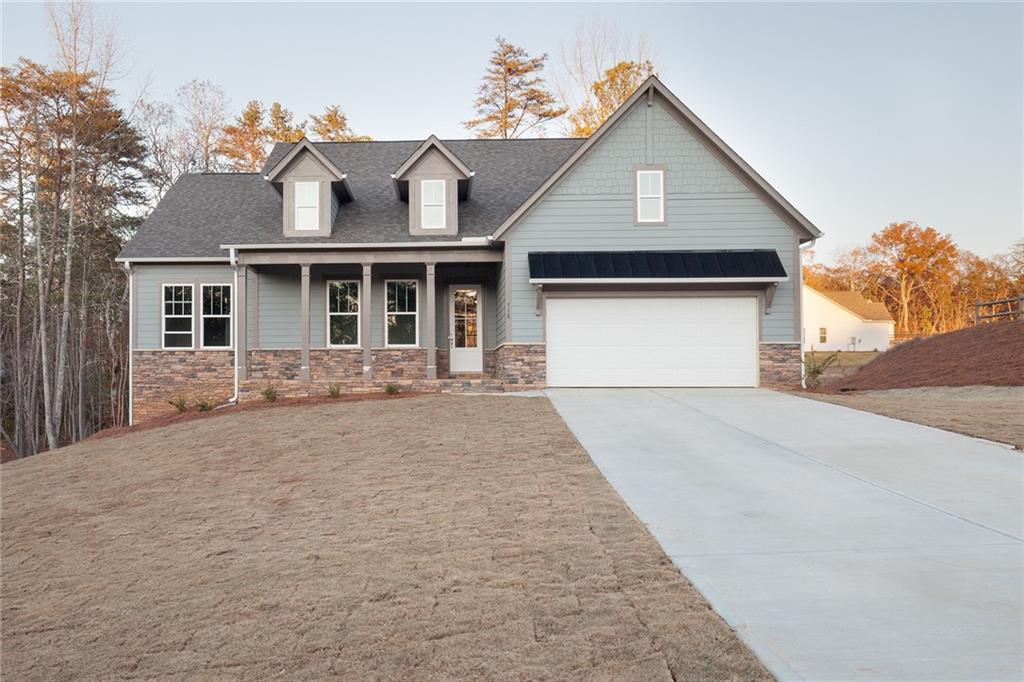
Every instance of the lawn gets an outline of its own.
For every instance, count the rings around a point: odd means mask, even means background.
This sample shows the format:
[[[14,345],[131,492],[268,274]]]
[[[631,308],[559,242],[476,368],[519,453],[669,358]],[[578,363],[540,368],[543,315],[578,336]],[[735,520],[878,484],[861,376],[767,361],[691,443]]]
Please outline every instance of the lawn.
[[[967,386],[963,387],[926,387],[852,392],[835,394],[808,392],[800,392],[803,396],[986,439],[1009,444],[1024,450],[1024,387],[984,386]]]
[[[423,396],[403,400],[312,405],[243,412],[88,442],[0,467],[2,540],[2,655],[4,679],[151,677],[167,675],[209,678],[317,678],[666,679],[770,679],[760,664],[679,573],[593,465],[546,399],[502,396]]]

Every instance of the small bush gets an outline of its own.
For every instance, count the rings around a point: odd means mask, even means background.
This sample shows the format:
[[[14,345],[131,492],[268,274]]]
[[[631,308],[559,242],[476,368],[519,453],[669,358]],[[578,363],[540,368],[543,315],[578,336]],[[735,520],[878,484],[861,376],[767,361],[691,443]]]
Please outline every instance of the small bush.
[[[839,359],[838,353],[833,353],[819,362],[815,360],[812,355],[805,355],[805,380],[807,388],[816,389],[820,387],[822,382],[822,377],[826,369]]]
[[[341,394],[341,384],[333,383],[328,385],[327,389],[328,395],[332,398],[338,398]]]
[[[212,402],[205,398],[201,398],[196,401],[195,404],[196,409],[200,412],[204,412],[212,410],[213,406]]]
[[[183,413],[187,411],[188,407],[185,398],[181,396],[176,397],[168,400],[168,403],[175,407],[179,413]]]
[[[276,388],[272,385],[268,385],[260,392],[265,401],[270,402],[276,401],[278,397],[278,393]]]
[[[400,388],[397,384],[393,383],[387,383],[385,386],[385,392],[389,395],[396,395],[400,392]]]

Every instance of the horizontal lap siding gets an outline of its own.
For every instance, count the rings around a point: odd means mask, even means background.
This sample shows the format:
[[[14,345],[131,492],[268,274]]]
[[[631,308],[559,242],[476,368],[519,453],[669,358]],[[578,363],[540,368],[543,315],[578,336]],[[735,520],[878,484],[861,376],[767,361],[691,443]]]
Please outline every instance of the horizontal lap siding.
[[[509,270],[507,299],[511,302],[511,334],[507,340],[515,342],[538,342],[543,340],[543,319],[536,314],[536,290],[529,282],[527,254],[532,251],[595,250],[776,249],[791,279],[779,285],[770,314],[762,317],[762,341],[796,341],[797,253],[794,232],[769,206],[743,184],[660,105],[649,108],[642,105],[630,112],[507,236],[505,265]],[[634,168],[645,164],[665,167],[666,189],[666,226],[636,226],[634,216]]]
[[[196,285],[194,296],[194,311],[198,316],[200,296],[199,284],[234,283],[234,270],[230,266],[214,265],[134,265],[133,272],[137,282],[136,321],[138,332],[138,349],[161,349],[161,327],[162,285],[174,283],[191,283]],[[199,326],[197,317],[195,346],[199,344],[198,334]]]

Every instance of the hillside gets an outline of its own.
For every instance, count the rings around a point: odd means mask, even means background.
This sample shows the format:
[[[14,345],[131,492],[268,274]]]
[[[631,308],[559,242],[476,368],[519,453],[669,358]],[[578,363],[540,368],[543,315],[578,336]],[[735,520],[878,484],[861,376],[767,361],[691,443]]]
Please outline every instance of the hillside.
[[[935,386],[1024,386],[1024,320],[982,325],[901,344],[884,353],[855,372],[839,378],[824,388],[829,391],[871,390]]]

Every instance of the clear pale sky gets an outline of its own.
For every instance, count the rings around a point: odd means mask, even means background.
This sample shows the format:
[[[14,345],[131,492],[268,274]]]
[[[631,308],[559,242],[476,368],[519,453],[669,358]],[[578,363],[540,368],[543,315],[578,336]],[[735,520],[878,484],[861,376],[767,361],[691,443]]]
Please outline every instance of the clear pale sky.
[[[1020,4],[500,4],[149,4],[105,3],[96,12],[115,25],[123,52],[122,75],[115,84],[127,103],[145,87],[149,98],[170,99],[179,85],[193,78],[209,79],[223,86],[237,111],[249,100],[280,101],[300,118],[335,103],[344,109],[354,130],[381,139],[423,139],[432,132],[442,137],[468,137],[459,122],[471,117],[473,97],[495,37],[500,35],[534,53],[551,52],[550,69],[558,68],[560,47],[584,20],[611,21],[627,34],[647,36],[661,79],[743,157],[827,234],[815,250],[823,261],[838,248],[864,243],[872,232],[893,221],[909,219],[953,234],[959,245],[986,256],[1006,250],[1024,231],[1024,5]],[[22,56],[47,61],[53,54],[43,5],[4,1],[1,6],[3,63],[8,64]]]

